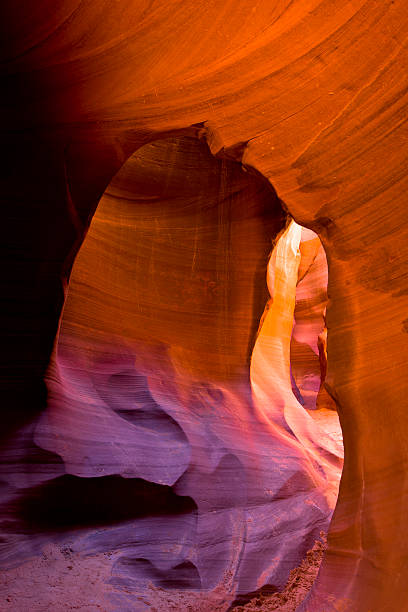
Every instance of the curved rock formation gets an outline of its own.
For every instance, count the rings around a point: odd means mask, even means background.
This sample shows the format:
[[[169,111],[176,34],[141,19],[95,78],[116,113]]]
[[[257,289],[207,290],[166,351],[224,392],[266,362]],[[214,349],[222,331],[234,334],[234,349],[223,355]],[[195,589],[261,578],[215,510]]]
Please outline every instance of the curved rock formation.
[[[291,367],[292,385],[295,394],[304,407],[308,409],[315,409],[319,392],[323,385],[327,369],[327,362],[325,322],[325,317],[327,302],[327,261],[323,247],[317,235],[310,230],[303,227],[299,244],[302,255],[298,273],[298,279],[296,289],[296,300],[294,312],[294,323],[291,340]]]
[[[329,532],[328,547],[317,581],[301,611],[328,612],[341,608],[361,612],[406,609],[406,445],[407,273],[408,253],[405,194],[407,160],[406,131],[407,98],[406,83],[408,14],[404,0],[354,0],[340,4],[333,0],[253,2],[242,0],[221,3],[127,1],[111,2],[64,0],[57,4],[45,0],[40,3],[5,2],[3,7],[2,108],[5,158],[2,165],[3,237],[6,259],[6,285],[3,317],[2,516],[9,534],[3,551],[7,559],[39,552],[43,541],[34,534],[18,539],[12,534],[28,528],[24,489],[41,511],[44,498],[58,499],[61,491],[84,477],[102,482],[91,457],[87,461],[80,434],[67,414],[40,414],[46,404],[44,378],[57,332],[71,267],[98,203],[115,174],[139,147],[163,137],[204,137],[219,159],[240,161],[269,180],[295,220],[318,233],[327,255],[329,268],[328,343],[328,387],[337,404],[344,436],[345,460],[339,498]],[[182,534],[190,517],[205,503],[199,490],[200,470],[177,491],[166,489],[189,463],[186,449],[195,447],[169,407],[163,411],[159,381],[146,383],[141,370],[133,380],[136,348],[112,343],[106,346],[98,335],[92,340],[101,357],[98,398],[111,405],[95,428],[112,428],[115,452],[106,456],[106,432],[98,449],[103,462],[113,459],[108,478],[116,478],[117,465],[138,482],[133,494],[151,509],[157,503],[179,508],[171,519]],[[170,358],[154,345],[144,368],[176,363],[165,389],[171,389],[182,365],[194,378],[209,363],[213,344],[218,345],[207,387],[194,388],[194,396],[205,394],[204,407],[219,399],[211,393],[228,371],[235,383],[223,386],[222,406],[235,406],[234,418],[247,411],[250,349],[259,301],[254,296],[256,262],[264,261],[270,236],[262,222],[262,208],[255,211],[260,221],[246,231],[219,204],[220,245],[229,233],[236,238],[236,251],[228,262],[222,255],[217,274],[225,277],[247,250],[255,259],[244,282],[235,277],[229,303],[236,304],[236,318],[228,329],[226,309],[207,344],[190,332],[194,352],[181,345]],[[137,389],[175,445],[174,461],[152,464],[150,452],[143,473],[125,451],[134,440],[132,414],[119,414],[111,389],[128,387],[131,368],[131,392]],[[68,371],[63,359],[58,376],[73,376],[81,401],[91,407],[97,388],[89,396],[88,364],[80,346],[77,356],[83,370]],[[179,329],[175,320],[159,329],[171,346]],[[111,344],[123,360],[120,371],[107,368]],[[180,559],[182,577],[199,584],[194,568]],[[222,455],[220,473],[237,473],[236,461]],[[59,441],[52,419],[76,435]],[[175,394],[183,392],[183,406],[192,390],[177,380]],[[145,449],[156,438],[147,416]],[[236,484],[224,499],[238,501],[243,492]],[[170,271],[165,269],[156,298],[163,296]],[[222,434],[242,450],[244,436],[231,439],[226,425]],[[237,536],[230,522],[224,531],[231,547]],[[147,484],[146,476],[154,478],[163,467],[163,483]],[[117,328],[126,324],[118,310],[112,318]],[[257,445],[267,421],[252,432]],[[107,264],[99,257],[94,272],[102,274]],[[125,518],[118,507],[108,510],[107,516]],[[87,440],[91,433],[86,410],[83,425]],[[186,295],[186,318],[191,317],[191,296]],[[103,531],[97,531],[99,550],[104,550]],[[234,350],[223,365],[230,338]],[[167,556],[158,573],[169,570]]]
[[[281,229],[284,218],[278,199],[268,183],[256,174],[244,172],[238,163],[213,158],[206,145],[190,137],[159,140],[140,149],[127,161],[105,192],[74,266],[54,357],[49,374],[49,405],[35,432],[36,445],[63,458],[65,472],[81,478],[103,478],[108,491],[113,474],[170,487],[178,495],[168,501],[184,505],[184,532],[180,532],[180,522],[167,525],[166,538],[169,548],[165,556],[148,545],[124,546],[122,535],[105,536],[105,545],[118,554],[113,570],[117,586],[146,594],[149,583],[179,587],[207,591],[221,587],[233,596],[253,592],[267,584],[279,589],[329,519],[336,500],[341,463],[341,449],[317,427],[292,394],[289,379],[289,353],[298,270],[300,227],[292,223],[275,247],[269,269],[276,279],[270,308],[264,319],[252,357],[252,399],[248,376],[249,359],[266,294],[265,274],[272,237]],[[163,505],[143,511],[161,513],[163,522],[174,507]],[[271,316],[278,346],[263,347],[266,338],[270,339]],[[187,499],[194,503],[188,515]],[[127,494],[138,487],[129,483]],[[189,542],[180,550],[180,540]]]

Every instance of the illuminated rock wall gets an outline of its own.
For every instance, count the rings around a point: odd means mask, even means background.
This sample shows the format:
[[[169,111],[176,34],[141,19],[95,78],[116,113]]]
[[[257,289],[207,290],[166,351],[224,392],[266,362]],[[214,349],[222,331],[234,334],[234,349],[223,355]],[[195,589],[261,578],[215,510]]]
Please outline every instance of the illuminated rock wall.
[[[148,515],[133,524],[143,542],[130,546],[114,529],[105,527],[104,548],[116,551],[115,574],[132,593],[147,592],[149,583],[161,585],[163,571],[171,588],[182,585],[191,590],[220,588],[233,594],[253,592],[267,584],[282,589],[290,569],[297,565],[329,519],[336,502],[342,450],[315,424],[292,394],[289,375],[289,352],[299,261],[300,227],[293,223],[277,243],[268,269],[275,278],[270,309],[265,317],[252,357],[252,397],[248,372],[253,343],[267,296],[266,269],[272,239],[283,226],[284,217],[277,196],[263,178],[243,171],[238,163],[214,159],[203,142],[188,137],[157,141],[138,150],[112,181],[100,203],[73,269],[58,342],[48,377],[50,393],[48,409],[36,428],[35,443],[62,458],[68,475],[96,480],[109,491],[113,475],[129,479],[123,491],[135,501],[128,514],[161,514],[168,550],[152,547]],[[143,507],[143,497],[137,502],[142,479],[145,487],[171,488],[171,496],[157,498],[157,505]],[[89,532],[87,553],[94,552],[98,536]],[[263,346],[274,335],[276,345]],[[176,514],[178,520],[168,521],[167,514]],[[124,495],[121,504],[130,504]]]
[[[38,495],[33,506],[27,505],[28,489],[59,479],[54,489],[41,489],[48,501],[73,491],[73,479],[92,474],[95,467],[78,440],[79,427],[64,449],[51,429],[48,411],[40,417],[46,403],[43,379],[50,359],[71,267],[98,203],[115,174],[139,147],[160,138],[180,135],[203,138],[220,158],[237,160],[266,177],[297,222],[318,232],[327,255],[329,268],[328,343],[328,384],[338,407],[345,443],[345,463],[339,499],[329,533],[329,547],[318,580],[302,610],[325,612],[347,606],[359,612],[402,609],[407,599],[405,518],[408,504],[406,486],[407,319],[406,134],[406,40],[408,17],[405,1],[356,0],[339,5],[335,0],[254,2],[246,0],[219,2],[107,2],[65,0],[57,4],[48,0],[30,5],[8,1],[3,6],[2,95],[3,138],[2,189],[2,227],[6,266],[3,311],[2,373],[3,433],[2,517],[11,535],[18,531],[14,516],[45,516]],[[175,440],[175,459],[167,462],[163,478],[169,483],[184,468],[186,443],[173,416],[163,418],[169,437]],[[202,364],[209,364],[210,343],[223,347],[229,343],[220,335],[192,355],[183,345],[172,359],[198,373]],[[232,369],[242,365],[248,386],[248,349],[254,339],[245,324],[234,338]],[[6,537],[5,560],[41,551],[41,543],[35,532],[29,542]],[[126,454],[127,432],[122,450],[117,442],[112,460],[134,475],[135,464]],[[89,482],[95,503],[90,505],[88,522],[107,507]],[[247,393],[233,385],[223,394],[241,406]],[[183,513],[193,512],[192,484],[185,483]],[[126,419],[105,412],[97,431]],[[126,371],[136,349],[121,350]],[[169,345],[179,329],[176,325],[163,330]],[[217,356],[209,380],[217,382],[221,358]],[[160,498],[164,492],[144,486],[145,497]],[[236,257],[248,250],[243,240],[237,240]],[[260,262],[266,253],[262,240],[255,259]],[[157,388],[147,399],[160,405]],[[151,362],[162,363],[162,356],[152,351]],[[99,450],[106,460],[106,437]],[[219,274],[227,274],[228,266],[224,259]],[[230,300],[239,306],[240,290]],[[100,257],[94,268],[107,269]],[[116,311],[117,326],[126,323]],[[231,230],[230,220],[220,226]],[[92,396],[80,400],[92,404]]]

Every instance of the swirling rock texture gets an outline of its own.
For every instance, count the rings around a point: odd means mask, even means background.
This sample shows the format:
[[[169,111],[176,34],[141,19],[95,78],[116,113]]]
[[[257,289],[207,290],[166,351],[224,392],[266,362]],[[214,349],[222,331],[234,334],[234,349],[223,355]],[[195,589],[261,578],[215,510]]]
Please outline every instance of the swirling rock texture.
[[[364,612],[408,609],[406,514],[407,281],[406,172],[406,94],[408,12],[404,0],[306,1],[165,2],[45,0],[38,3],[4,2],[2,8],[3,159],[2,168],[2,241],[6,259],[2,357],[2,480],[3,565],[16,566],[39,555],[48,541],[85,560],[104,558],[110,578],[97,583],[111,605],[123,611],[149,605],[134,597],[149,582],[212,592],[224,584],[227,592],[247,592],[269,582],[279,587],[330,515],[337,461],[335,447],[316,436],[309,416],[289,392],[290,320],[273,300],[253,352],[251,394],[249,366],[257,325],[267,298],[262,277],[271,243],[283,226],[281,203],[300,224],[318,233],[327,255],[329,275],[327,387],[338,408],[344,437],[345,459],[338,501],[328,534],[328,547],[317,580],[300,611],[354,610]],[[280,246],[293,255],[287,273],[275,273],[284,289],[296,283],[299,261],[296,248]],[[96,216],[76,263],[63,320],[61,314],[72,265],[99,201]],[[279,386],[257,364],[269,355]],[[34,607],[5,599],[2,605],[16,610]],[[284,308],[294,308],[294,295],[287,291]],[[43,378],[49,366],[48,401]],[[291,225],[289,244],[296,244]]]
[[[301,263],[298,273],[298,282],[296,288],[296,301],[294,315],[294,324],[291,341],[291,363],[292,381],[295,394],[306,409],[316,409],[320,389],[324,390],[323,384],[327,367],[327,358],[325,338],[325,316],[327,301],[327,261],[323,247],[317,235],[310,230],[303,228],[299,246],[302,252]]]
[[[149,585],[214,593],[213,605],[220,609],[239,595],[254,592],[265,585],[282,589],[290,572],[328,523],[336,499],[341,465],[341,450],[309,417],[293,395],[290,384],[290,346],[300,254],[300,227],[293,222],[278,241],[269,266],[269,283],[272,299],[253,350],[253,344],[267,295],[266,272],[272,237],[283,227],[284,215],[271,185],[256,174],[244,172],[238,163],[213,157],[205,144],[191,137],[177,137],[143,146],[125,163],[102,197],[74,266],[53,357],[47,376],[49,392],[47,409],[34,428],[34,444],[63,461],[63,475],[24,494],[25,513],[38,523],[39,512],[57,513],[63,544],[77,554],[94,555],[113,551],[111,577],[107,582],[119,591],[112,603],[120,609],[134,609],[136,596],[144,596],[145,604],[138,602],[138,609],[150,608]],[[48,538],[55,543],[52,520],[40,520],[40,528],[48,527]],[[23,536],[16,541],[14,554],[23,553],[28,539]],[[93,527],[98,520],[103,526],[103,536]],[[252,353],[252,394],[248,370]]]

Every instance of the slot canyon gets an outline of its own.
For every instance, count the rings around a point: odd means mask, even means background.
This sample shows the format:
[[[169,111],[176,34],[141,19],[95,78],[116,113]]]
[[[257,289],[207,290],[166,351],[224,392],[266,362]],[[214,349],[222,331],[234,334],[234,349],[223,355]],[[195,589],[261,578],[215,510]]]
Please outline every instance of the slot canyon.
[[[17,0],[2,3],[2,141],[3,253],[0,484],[0,611],[27,612],[78,610],[117,612],[228,612],[246,610],[317,612],[408,612],[407,467],[408,248],[407,9],[403,0],[232,0],[200,2],[192,0],[41,0],[33,4]]]

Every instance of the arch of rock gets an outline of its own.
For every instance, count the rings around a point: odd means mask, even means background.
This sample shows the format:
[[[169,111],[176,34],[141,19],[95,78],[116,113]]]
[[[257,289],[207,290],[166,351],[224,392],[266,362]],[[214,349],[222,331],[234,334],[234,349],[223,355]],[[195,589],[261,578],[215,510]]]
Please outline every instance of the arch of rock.
[[[327,493],[328,474],[339,468],[331,450],[314,443],[313,428],[299,427],[289,400],[280,398],[285,422],[269,419],[249,394],[249,359],[266,296],[260,281],[272,241],[283,226],[281,202],[297,222],[317,232],[326,250],[329,268],[329,384],[337,403],[344,439],[345,459],[338,500],[330,527],[328,549],[316,583],[300,610],[312,612],[346,609],[364,612],[407,609],[407,468],[408,232],[406,223],[407,161],[407,13],[405,0],[298,0],[198,2],[62,0],[38,3],[4,2],[2,65],[3,96],[2,239],[7,258],[2,351],[2,517],[6,531],[3,563],[16,563],[39,552],[46,536],[56,541],[76,519],[84,531],[78,547],[88,554],[109,550],[102,531],[93,527],[115,521],[116,547],[130,546],[130,554],[116,556],[112,575],[139,589],[132,576],[169,576],[190,587],[214,589],[227,574],[242,593],[259,588],[266,579],[281,587],[298,554],[285,549],[284,527],[269,536],[261,531],[274,509],[267,496],[292,502],[276,514],[302,515],[296,547],[301,556],[316,534],[308,521],[318,529],[329,518],[332,504]],[[109,222],[98,226],[103,247],[86,274],[106,279],[104,302],[115,330],[106,346],[97,319],[69,322],[69,300],[60,363],[54,350],[47,410],[44,380],[58,329],[70,271],[96,208],[108,185],[101,207]],[[133,183],[144,186],[138,214],[146,213],[137,255],[143,275],[137,335],[127,327],[126,302],[117,310],[109,258],[126,271],[126,200],[138,193]],[[122,413],[120,432],[113,423],[115,397],[107,397],[116,383],[124,394],[130,377],[151,408],[144,420],[146,461],[133,462],[132,415]],[[138,516],[111,499],[132,500],[138,505],[141,495],[154,520],[150,527],[144,514],[132,527],[138,534],[129,545],[129,523]],[[68,515],[53,523],[52,510],[41,528],[42,508],[61,496],[70,502]],[[170,524],[178,554],[137,553],[138,543],[161,548]],[[122,243],[114,248],[108,237],[115,222],[111,193],[121,204]],[[237,422],[233,431],[226,418],[202,428],[202,415],[212,404]],[[74,502],[84,477],[94,500],[82,515]],[[288,455],[288,477],[269,479],[272,449],[278,449],[275,467]],[[135,170],[132,165],[139,151],[158,151],[165,139],[185,143],[164,154],[142,157]],[[177,174],[186,146],[199,147],[184,157],[200,160],[182,181]],[[172,168],[165,192],[148,191],[161,167]],[[77,401],[113,408],[88,423],[89,410],[77,409]],[[188,232],[182,232],[164,199],[177,187],[173,201]],[[110,350],[122,360],[120,369],[109,370],[109,385],[103,377]],[[68,328],[82,325],[92,332],[92,341],[80,350],[81,336]],[[190,291],[179,297],[180,278],[191,275]],[[63,381],[74,373],[77,398],[65,396],[70,384]],[[149,423],[151,413],[163,426],[160,441]],[[37,516],[36,531],[25,539],[29,517]],[[167,522],[161,521],[156,505],[173,510]],[[221,529],[227,542],[208,552]],[[91,281],[84,280],[84,298],[91,304]],[[189,401],[195,408],[194,418],[184,420]],[[161,374],[145,387],[147,371]],[[85,380],[91,364],[98,383]],[[83,361],[70,369],[70,352]],[[246,179],[233,168],[241,164],[248,170]],[[154,532],[158,541],[143,541],[143,534]],[[159,202],[161,218],[148,213]],[[187,269],[180,241],[187,243]],[[188,181],[197,186],[197,195],[188,192]],[[163,454],[150,452],[155,444],[164,447]],[[217,164],[208,163],[207,144]],[[132,339],[124,346],[117,339],[121,336]],[[137,359],[138,372],[128,375]]]

